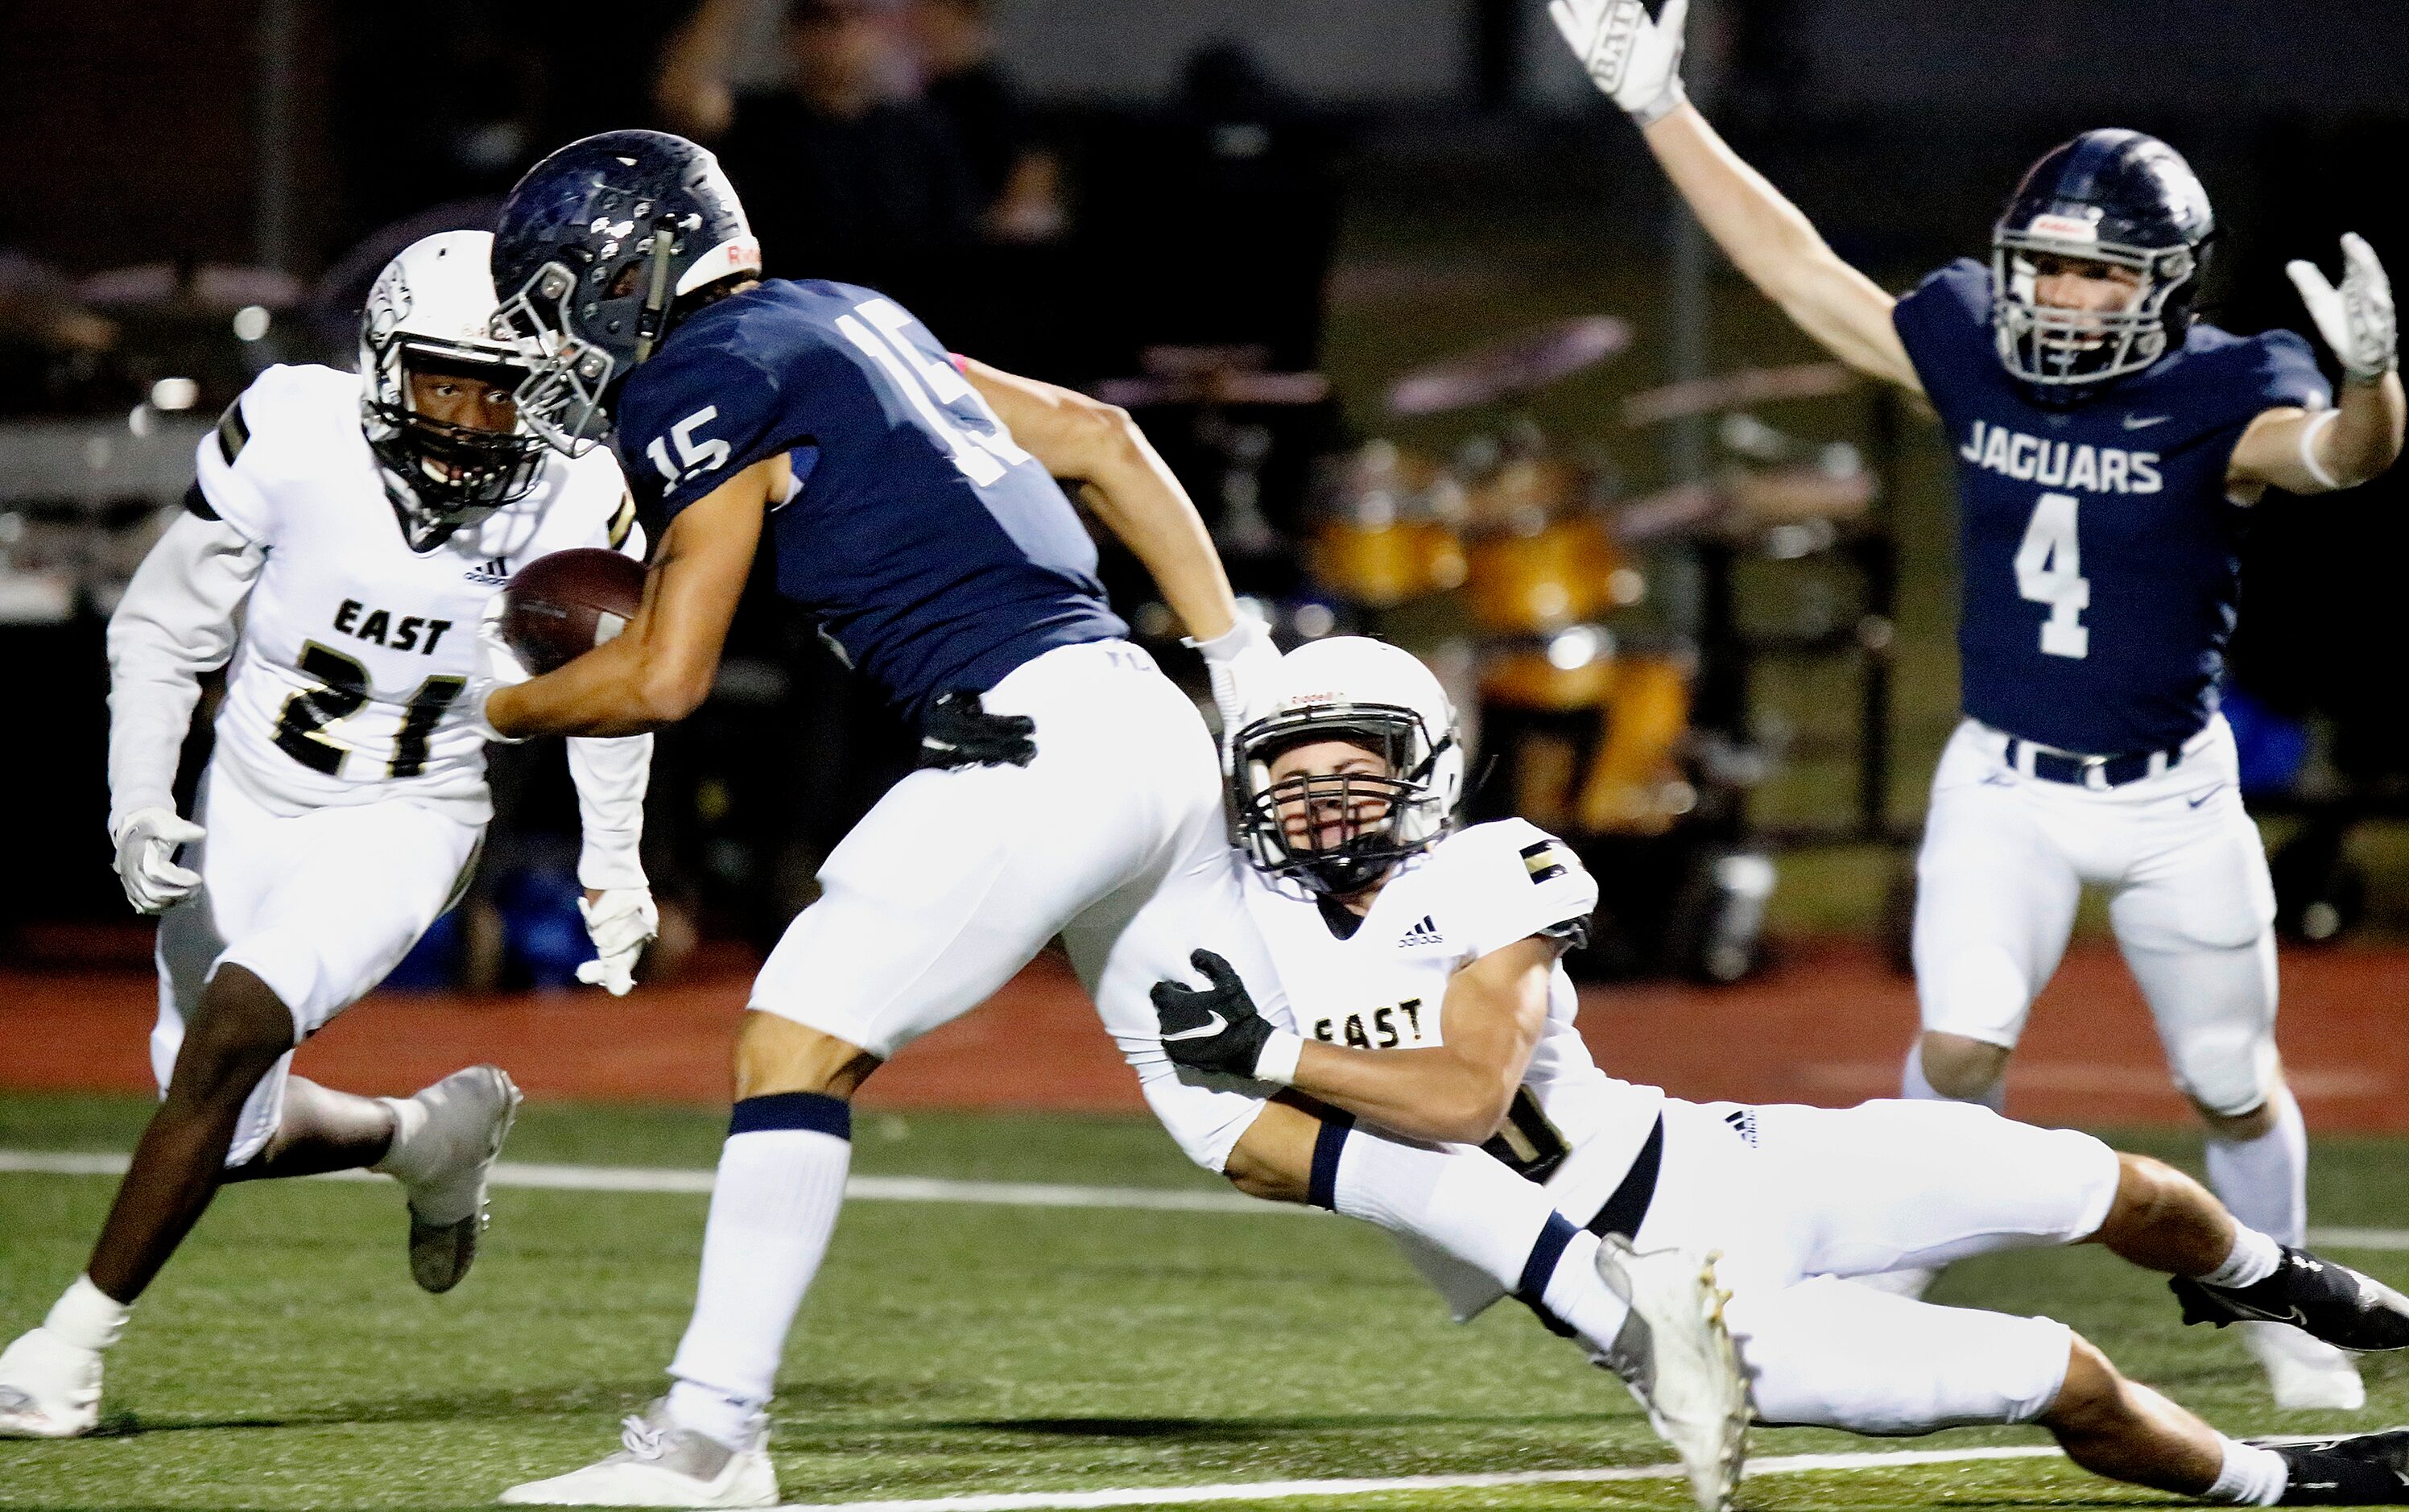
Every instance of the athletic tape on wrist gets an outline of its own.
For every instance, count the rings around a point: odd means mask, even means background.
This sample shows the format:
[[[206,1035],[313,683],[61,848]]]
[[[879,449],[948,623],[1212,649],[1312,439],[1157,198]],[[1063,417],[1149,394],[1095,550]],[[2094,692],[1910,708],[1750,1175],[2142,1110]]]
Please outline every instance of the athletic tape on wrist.
[[[1255,1079],[1281,1086],[1291,1085],[1296,1075],[1304,1042],[1301,1036],[1287,1030],[1274,1030],[1260,1051],[1255,1072]]]

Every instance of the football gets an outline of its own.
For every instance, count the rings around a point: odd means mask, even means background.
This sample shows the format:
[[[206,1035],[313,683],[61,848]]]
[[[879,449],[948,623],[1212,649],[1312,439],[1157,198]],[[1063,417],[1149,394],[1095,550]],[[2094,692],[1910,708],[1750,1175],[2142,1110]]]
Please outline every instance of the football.
[[[618,635],[639,610],[647,570],[642,565],[612,550],[583,547],[542,555],[515,573],[505,589],[501,633],[512,650],[532,673],[546,673]]]

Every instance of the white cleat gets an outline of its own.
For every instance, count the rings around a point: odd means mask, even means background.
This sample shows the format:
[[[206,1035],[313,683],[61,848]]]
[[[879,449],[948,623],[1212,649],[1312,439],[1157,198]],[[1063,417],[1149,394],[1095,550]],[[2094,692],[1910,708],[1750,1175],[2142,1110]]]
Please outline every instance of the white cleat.
[[[38,1326],[21,1336],[0,1353],[0,1438],[64,1439],[86,1435],[98,1425],[102,1378],[102,1355],[66,1343]]]
[[[2360,1410],[2365,1404],[2365,1389],[2353,1355],[2288,1325],[2263,1321],[2247,1321],[2237,1324],[2244,1344],[2265,1371],[2276,1406],[2286,1409]]]
[[[1600,1246],[1596,1265],[1607,1287],[1630,1303],[1630,1315],[1603,1361],[1623,1378],[1646,1409],[1654,1430],[1675,1449],[1688,1476],[1695,1500],[1705,1512],[1728,1512],[1738,1485],[1751,1411],[1746,1381],[1723,1314],[1728,1296],[1716,1283],[1713,1255],[1702,1258],[1675,1249],[1637,1252],[1621,1236],[1609,1234]]]
[[[701,1433],[678,1426],[669,1414],[666,1398],[654,1401],[643,1415],[623,1419],[623,1449],[571,1474],[512,1487],[498,1498],[501,1504],[696,1508],[772,1507],[779,1500],[774,1470],[766,1449],[766,1426],[757,1432],[750,1447],[736,1450]]]
[[[410,1214],[409,1258],[413,1280],[427,1292],[447,1292],[464,1277],[475,1259],[480,1235],[487,1221],[487,1180],[523,1097],[505,1072],[486,1064],[461,1070],[421,1090],[410,1100],[425,1111],[404,1147],[390,1152],[379,1167],[397,1175],[408,1192]]]

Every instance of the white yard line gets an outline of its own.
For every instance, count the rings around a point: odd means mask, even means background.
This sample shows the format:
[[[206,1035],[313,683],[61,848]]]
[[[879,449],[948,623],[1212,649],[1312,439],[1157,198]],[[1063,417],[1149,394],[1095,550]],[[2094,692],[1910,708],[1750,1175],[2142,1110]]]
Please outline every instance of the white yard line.
[[[909,1176],[853,1176],[845,1188],[849,1201],[941,1202],[1036,1207],[1220,1213],[1272,1216],[1318,1212],[1302,1205],[1258,1201],[1234,1192],[1055,1184],[970,1181]],[[595,1166],[503,1161],[495,1167],[492,1182],[497,1187],[542,1189],[708,1195],[714,1174],[708,1169]],[[128,1157],[120,1153],[46,1151],[0,1148],[0,1173],[116,1176],[127,1170]],[[2314,1247],[2409,1252],[2409,1229],[2337,1227],[2310,1229],[2307,1239]],[[313,1179],[382,1180],[376,1174],[353,1170]]]
[[[1014,1206],[1259,1214],[1302,1213],[1317,1210],[1249,1199],[1233,1191],[1189,1190],[1054,1184],[965,1181],[924,1177],[854,1175],[847,1184],[847,1197],[854,1201],[973,1203]],[[505,1162],[497,1164],[491,1180],[496,1187],[562,1190],[709,1194],[714,1174],[710,1169],[620,1167]],[[0,1149],[0,1173],[122,1176],[129,1157],[116,1153]],[[317,1179],[382,1180],[371,1173],[351,1170]]]
[[[1677,1478],[1683,1473],[1678,1463],[1591,1469],[1229,1483],[1217,1485],[977,1494],[922,1499],[785,1505],[775,1512],[1048,1512],[1052,1509],[1111,1508],[1551,1485],[1626,1482]],[[1850,1452],[1787,1456],[1748,1462],[1745,1473],[1752,1476],[1887,1468],[2059,1456],[2054,1445],[1929,1450]]]

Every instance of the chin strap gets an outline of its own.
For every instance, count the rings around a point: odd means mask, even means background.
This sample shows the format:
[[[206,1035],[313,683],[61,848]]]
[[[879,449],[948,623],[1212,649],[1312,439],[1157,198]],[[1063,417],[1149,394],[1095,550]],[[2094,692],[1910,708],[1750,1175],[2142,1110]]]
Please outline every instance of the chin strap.
[[[663,333],[669,303],[669,277],[674,235],[667,222],[656,223],[646,256],[648,260],[647,292],[637,324],[637,340],[631,365],[640,365],[648,359]]]

